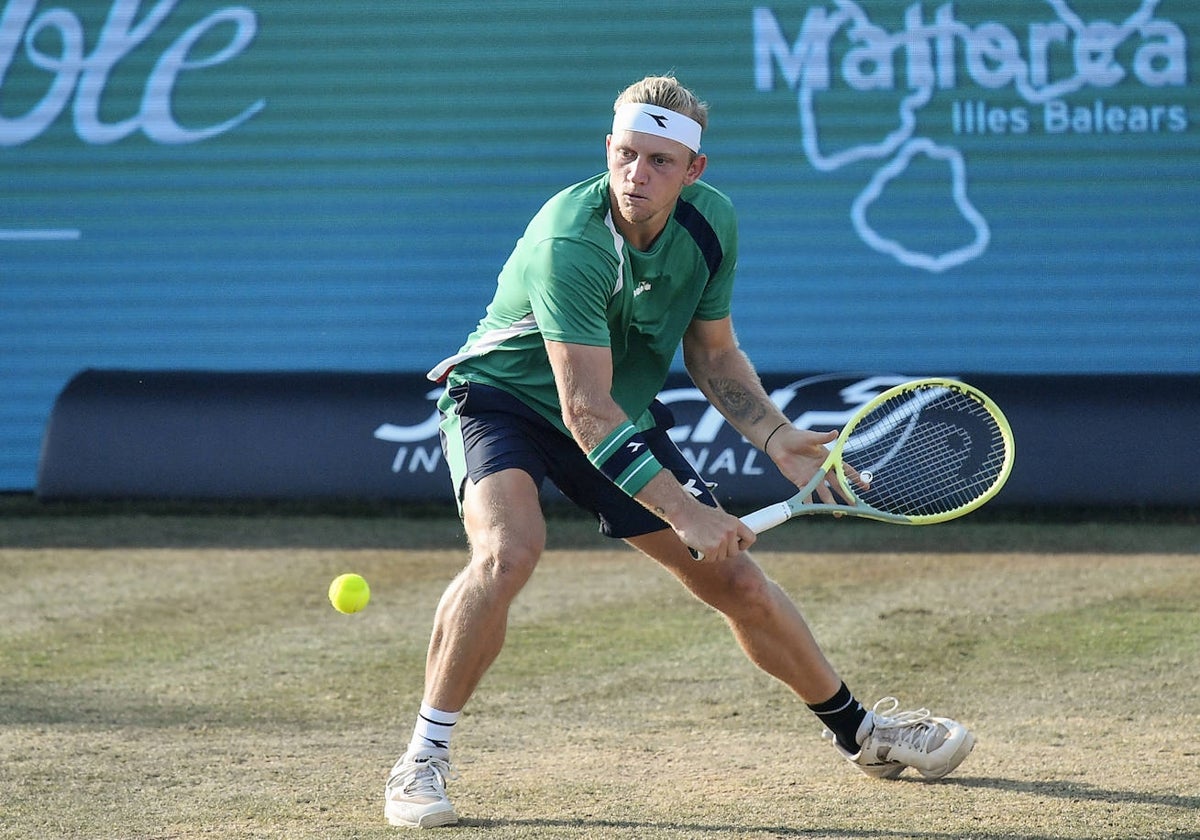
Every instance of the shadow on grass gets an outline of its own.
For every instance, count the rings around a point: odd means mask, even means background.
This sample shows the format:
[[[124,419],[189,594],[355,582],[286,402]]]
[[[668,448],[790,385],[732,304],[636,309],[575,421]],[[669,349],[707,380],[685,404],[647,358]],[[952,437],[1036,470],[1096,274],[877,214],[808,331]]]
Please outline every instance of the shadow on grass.
[[[690,837],[719,836],[755,837],[801,837],[844,838],[850,840],[902,837],[926,840],[956,840],[964,836],[959,832],[864,829],[802,828],[783,825],[755,826],[713,823],[676,823],[630,820],[593,819],[463,819],[459,825],[484,829],[525,828],[534,837],[539,829],[578,829],[583,832],[622,831],[653,833],[677,833]],[[1137,791],[1108,789],[1089,784],[1069,781],[1038,781],[1002,778],[965,778],[942,779],[938,784],[1078,802],[1099,802],[1117,805],[1138,805],[1200,813],[1200,795],[1159,794]],[[985,830],[968,835],[976,840],[1011,840],[1013,835],[1007,831],[997,832]],[[1057,840],[1061,835],[1038,835],[1022,834],[1022,840]],[[1179,840],[1199,840],[1200,831],[1168,835]],[[905,781],[920,785],[926,783],[913,779]]]
[[[723,836],[752,837],[814,837],[862,840],[906,837],[927,840],[956,840],[965,836],[960,832],[831,828],[802,828],[784,825],[753,825],[694,822],[684,823],[652,821],[599,819],[486,819],[468,818],[460,821],[460,826],[484,829],[524,829],[535,837],[540,829],[577,829],[585,833],[612,831],[641,832],[651,835],[677,833],[688,837]],[[957,777],[941,780],[936,784],[1017,794],[1045,799],[1060,799],[1072,802],[1093,802],[1175,809],[1186,812],[1200,812],[1200,795],[1161,794],[1138,791],[1109,789],[1081,782],[1054,780],[1030,780],[995,777]],[[1013,840],[1011,831],[971,831],[968,836],[976,840]],[[1168,835],[1179,840],[1200,840],[1199,830],[1195,832],[1174,832]],[[1021,834],[1022,840],[1059,840],[1061,835]],[[899,780],[901,784],[929,784],[914,778]]]
[[[1126,790],[1112,790],[1085,783],[1059,780],[1040,781],[1002,778],[954,777],[938,782],[968,788],[1025,794],[1040,797],[1066,799],[1074,802],[1085,801],[1103,802],[1113,804],[1132,804],[1181,809],[1200,813],[1200,795],[1160,794]]]
[[[578,829],[583,837],[600,832],[629,832],[630,836],[672,834],[690,837],[737,837],[741,838],[818,837],[833,840],[886,840],[890,838],[918,838],[922,840],[961,840],[965,836],[978,840],[1015,840],[1011,832],[980,831],[965,835],[960,832],[866,829],[801,828],[786,826],[753,826],[712,823],[673,823],[630,820],[504,819],[464,819],[459,822],[459,827],[489,830],[517,829],[524,836],[537,836],[539,831],[555,829]],[[1021,840],[1061,840],[1061,835],[1039,834],[1021,834]],[[1169,836],[1178,840],[1198,840],[1200,832],[1183,834],[1174,833]]]
[[[264,501],[260,500],[119,500],[42,502],[29,494],[0,494],[0,547],[43,548],[235,548],[428,549],[464,547],[465,537],[453,504],[415,505],[383,500]],[[982,509],[965,518],[931,527],[899,527],[863,520],[809,516],[763,535],[755,550],[761,552],[888,553],[942,553],[1015,552],[1136,554],[1145,553],[1200,554],[1200,509],[1022,509],[998,507]],[[599,535],[592,517],[560,502],[547,507],[549,549],[610,550],[620,545]]]

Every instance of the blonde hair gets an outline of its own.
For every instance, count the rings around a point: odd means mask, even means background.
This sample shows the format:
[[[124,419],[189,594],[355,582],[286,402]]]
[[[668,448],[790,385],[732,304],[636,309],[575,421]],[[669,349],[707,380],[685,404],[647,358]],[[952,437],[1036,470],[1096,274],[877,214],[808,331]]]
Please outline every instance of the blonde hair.
[[[614,113],[624,104],[648,104],[671,110],[689,117],[698,123],[702,129],[707,129],[708,111],[709,106],[671,75],[664,76],[649,76],[630,85],[619,94],[613,106]]]

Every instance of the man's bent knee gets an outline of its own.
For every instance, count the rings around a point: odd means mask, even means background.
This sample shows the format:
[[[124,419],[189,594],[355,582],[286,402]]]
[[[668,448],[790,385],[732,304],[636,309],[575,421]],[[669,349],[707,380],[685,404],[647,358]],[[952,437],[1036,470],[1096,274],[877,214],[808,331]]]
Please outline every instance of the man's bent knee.
[[[524,546],[516,548],[504,547],[493,550],[474,551],[468,571],[478,582],[491,588],[519,590],[531,576],[541,554],[541,547]]]
[[[471,561],[465,573],[478,585],[500,594],[515,597],[531,575],[545,547],[545,524],[541,514],[536,487],[526,473],[516,470],[507,470],[487,477],[476,484],[469,484],[464,500],[464,520],[471,549]]]
[[[714,608],[728,616],[752,620],[770,613],[774,609],[776,588],[759,566],[743,554],[727,563],[722,570],[723,573],[702,597]]]

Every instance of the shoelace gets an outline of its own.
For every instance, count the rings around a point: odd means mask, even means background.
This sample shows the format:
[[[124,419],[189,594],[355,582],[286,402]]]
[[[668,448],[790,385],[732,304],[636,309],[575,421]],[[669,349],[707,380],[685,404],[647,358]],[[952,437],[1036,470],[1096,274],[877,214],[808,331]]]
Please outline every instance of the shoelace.
[[[406,795],[421,796],[444,797],[447,780],[453,778],[449,763],[439,758],[431,758],[426,761],[405,763],[401,770],[390,777],[387,783],[389,789],[400,788]]]
[[[896,697],[883,697],[874,705],[872,710],[875,716],[875,729],[899,729],[896,740],[922,752],[927,752],[930,739],[935,735],[938,725],[930,720],[931,712],[925,708],[901,712],[896,711],[900,705]],[[886,708],[880,708],[886,704]]]

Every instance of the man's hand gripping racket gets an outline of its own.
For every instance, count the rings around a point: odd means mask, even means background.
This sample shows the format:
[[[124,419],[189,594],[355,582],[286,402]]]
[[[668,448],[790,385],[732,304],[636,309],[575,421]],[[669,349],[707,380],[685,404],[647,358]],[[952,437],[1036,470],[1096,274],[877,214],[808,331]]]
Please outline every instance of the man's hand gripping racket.
[[[831,448],[829,456],[810,481],[791,498],[747,514],[741,519],[756,535],[801,514],[828,513],[863,517],[892,523],[918,525],[947,521],[975,510],[997,494],[1007,480],[1013,464],[1014,444],[1010,426],[996,404],[980,391],[964,383],[947,379],[922,379],[893,387],[868,402],[848,421]],[[832,476],[845,503],[810,501],[819,485]],[[851,467],[855,479],[847,478],[847,462]]]

